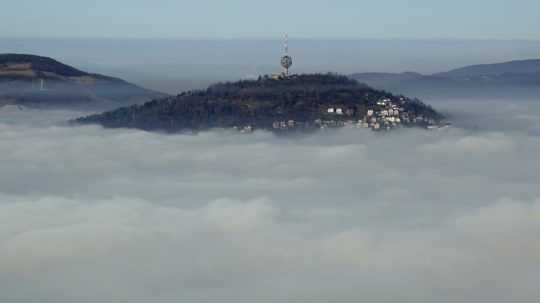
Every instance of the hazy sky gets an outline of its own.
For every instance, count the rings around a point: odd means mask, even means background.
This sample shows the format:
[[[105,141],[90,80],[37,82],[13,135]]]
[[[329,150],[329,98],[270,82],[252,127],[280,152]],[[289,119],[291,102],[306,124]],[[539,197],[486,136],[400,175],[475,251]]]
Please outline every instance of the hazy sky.
[[[9,37],[117,37],[150,38],[207,38],[274,37],[287,32],[296,37],[319,38],[323,37],[350,38],[433,38],[540,39],[540,33],[537,29],[537,21],[540,14],[540,2],[533,0],[456,0],[452,1],[426,0],[399,1],[395,0],[366,1],[352,0],[274,0],[270,1],[232,0],[223,1],[209,0],[186,1],[178,0],[96,0],[92,1],[70,0],[39,1],[34,0],[5,1],[0,12],[0,36]]]

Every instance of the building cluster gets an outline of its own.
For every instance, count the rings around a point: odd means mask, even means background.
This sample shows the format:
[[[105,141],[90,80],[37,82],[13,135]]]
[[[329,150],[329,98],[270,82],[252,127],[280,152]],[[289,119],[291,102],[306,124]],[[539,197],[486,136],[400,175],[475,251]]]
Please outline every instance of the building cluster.
[[[254,131],[254,127],[250,125],[248,125],[240,127],[236,126],[232,127],[232,129],[241,133],[252,133]]]
[[[277,130],[279,129],[284,130],[291,129],[296,127],[300,124],[296,121],[294,120],[288,120],[286,121],[274,121],[272,127]]]
[[[439,127],[438,123],[435,119],[414,113],[405,109],[404,106],[408,101],[404,98],[394,101],[388,98],[380,99],[375,105],[366,109],[364,113],[358,113],[356,108],[333,106],[327,107],[321,110],[322,116],[313,121],[297,121],[292,119],[272,122],[272,129],[276,131],[285,131],[303,128],[313,128],[326,129],[346,127],[371,129],[377,131],[415,125],[425,127],[429,129],[434,129]],[[255,126],[247,125],[247,126],[233,128],[243,133],[248,133],[254,130]]]
[[[329,119],[324,120],[320,119],[316,120],[315,124],[321,128],[340,127],[348,127],[369,128],[375,130],[388,130],[394,128],[413,124],[420,125],[424,125],[429,128],[435,128],[437,122],[432,118],[422,116],[406,110],[403,106],[407,101],[405,98],[400,98],[397,103],[388,98],[383,98],[377,102],[375,106],[367,109],[363,117],[357,120]],[[354,116],[354,109],[337,107],[330,107],[326,109],[326,115],[345,116]]]

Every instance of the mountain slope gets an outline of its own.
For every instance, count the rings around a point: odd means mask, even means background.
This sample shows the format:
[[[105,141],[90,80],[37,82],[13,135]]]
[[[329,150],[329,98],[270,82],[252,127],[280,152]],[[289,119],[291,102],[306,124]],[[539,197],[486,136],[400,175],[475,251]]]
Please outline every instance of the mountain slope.
[[[49,107],[86,107],[109,108],[144,102],[157,97],[162,97],[163,94],[144,89],[120,79],[97,74],[88,73],[69,66],[50,58],[24,54],[0,54],[0,105],[11,104],[16,104],[28,106]]]

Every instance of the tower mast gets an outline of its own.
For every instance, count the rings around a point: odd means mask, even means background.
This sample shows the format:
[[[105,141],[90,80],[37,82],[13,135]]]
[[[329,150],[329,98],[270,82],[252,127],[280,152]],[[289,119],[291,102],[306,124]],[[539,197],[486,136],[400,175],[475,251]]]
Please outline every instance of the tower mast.
[[[289,41],[288,34],[285,35],[284,46],[284,54],[282,58],[281,59],[281,64],[284,69],[284,71],[283,73],[285,77],[288,77],[289,75],[289,70],[292,65],[292,58],[289,54]]]
[[[285,34],[284,48],[285,54],[286,55],[288,55],[288,41],[289,43],[288,38],[288,34]]]

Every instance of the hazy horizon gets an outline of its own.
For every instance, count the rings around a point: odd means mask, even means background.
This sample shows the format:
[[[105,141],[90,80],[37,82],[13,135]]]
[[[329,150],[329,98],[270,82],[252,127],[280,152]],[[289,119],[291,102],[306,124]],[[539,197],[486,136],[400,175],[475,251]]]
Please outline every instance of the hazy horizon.
[[[282,53],[282,39],[277,37],[273,39],[205,39],[201,40],[163,39],[54,39],[0,38],[0,49],[2,53],[27,53],[52,57],[62,62],[93,73],[101,73],[122,78],[147,88],[174,94],[185,90],[203,88],[214,82],[233,80],[280,72],[279,60]],[[291,36],[290,51],[294,59],[293,72],[334,72],[348,74],[359,72],[399,72],[412,71],[426,74],[445,71],[469,65],[525,59],[540,58],[540,41],[466,40],[437,39],[433,40],[390,40],[378,39],[356,40],[343,40],[297,39]]]

